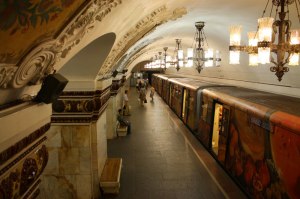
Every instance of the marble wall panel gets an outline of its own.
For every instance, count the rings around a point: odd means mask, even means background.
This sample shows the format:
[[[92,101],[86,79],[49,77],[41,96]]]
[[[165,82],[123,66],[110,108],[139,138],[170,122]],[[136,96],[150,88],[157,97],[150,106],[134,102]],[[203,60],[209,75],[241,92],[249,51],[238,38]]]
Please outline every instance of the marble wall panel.
[[[50,147],[48,147],[49,159],[48,163],[44,171],[44,174],[46,174],[59,173],[59,161],[58,148]]]
[[[90,143],[90,138],[91,140],[90,133],[90,127],[88,126],[74,126],[76,127],[71,127],[72,129],[72,147],[89,147]]]
[[[111,96],[109,100],[107,109],[106,110],[107,115],[106,115],[108,123],[107,121],[107,139],[112,139],[116,137],[116,110],[116,96]]]
[[[64,148],[71,148],[72,146],[72,133],[73,129],[72,126],[62,126],[61,129],[61,147]]]
[[[97,144],[98,162],[98,174],[99,180],[107,157],[107,146],[106,127],[106,123],[107,121],[106,114],[102,114],[98,121],[97,122]]]
[[[47,146],[48,148],[55,147],[61,147],[61,142],[62,144],[61,137],[61,127],[59,126],[51,126],[47,133],[48,140],[47,141]]]
[[[70,176],[66,175],[67,176],[47,175],[43,175],[42,180],[40,196],[39,194],[38,199],[70,199],[79,198],[77,197],[76,176],[74,175]]]
[[[91,153],[90,148],[86,147],[84,148],[80,148],[79,151],[79,170],[80,174],[91,174]]]
[[[88,199],[92,198],[92,182],[91,175],[78,175],[76,176],[77,194],[78,194],[77,197],[79,199]]]
[[[71,175],[80,174],[80,166],[79,149],[77,148],[62,148],[60,149],[59,150],[59,173],[62,175]]]

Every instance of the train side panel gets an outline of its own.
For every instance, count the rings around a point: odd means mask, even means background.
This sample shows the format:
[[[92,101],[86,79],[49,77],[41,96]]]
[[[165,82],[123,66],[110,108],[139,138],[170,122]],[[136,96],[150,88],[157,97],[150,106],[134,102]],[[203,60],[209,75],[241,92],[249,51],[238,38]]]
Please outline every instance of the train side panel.
[[[294,133],[300,129],[299,125],[300,123],[299,117],[294,116],[294,118],[285,116],[279,117],[277,112],[265,106],[216,92],[204,92],[201,117],[199,123],[199,130],[196,135],[201,141],[211,152],[235,180],[251,198],[299,198],[299,183],[300,176],[299,172],[300,154],[299,150],[300,142],[299,133]],[[283,118],[289,118],[284,122]]]
[[[175,112],[178,117],[181,118],[182,110],[183,94],[183,87],[177,84],[175,84],[171,83],[171,93],[170,97],[171,97],[170,101],[170,105],[171,109]]]
[[[287,189],[289,195],[293,198],[300,198],[300,119],[299,117],[282,112],[276,112],[270,116],[272,131],[270,135],[271,146],[272,156],[274,160],[275,164],[276,170],[280,171],[279,174],[280,179],[282,179],[282,183]]]

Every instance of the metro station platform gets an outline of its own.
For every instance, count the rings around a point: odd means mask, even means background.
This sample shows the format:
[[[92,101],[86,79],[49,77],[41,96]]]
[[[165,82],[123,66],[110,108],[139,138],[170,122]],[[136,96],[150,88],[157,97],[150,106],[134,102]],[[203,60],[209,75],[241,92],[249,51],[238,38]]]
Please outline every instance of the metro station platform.
[[[182,122],[164,102],[156,92],[152,103],[149,97],[149,89],[147,95],[148,103],[141,106],[138,100],[137,91],[132,88],[129,92],[129,103],[131,107],[131,116],[126,117],[131,123],[131,134],[108,141],[108,157],[118,157],[123,159],[123,165],[121,175],[121,185],[119,195],[105,195],[105,198],[132,199],[213,199],[231,198],[238,199],[247,198],[246,196],[217,162],[193,135]]]

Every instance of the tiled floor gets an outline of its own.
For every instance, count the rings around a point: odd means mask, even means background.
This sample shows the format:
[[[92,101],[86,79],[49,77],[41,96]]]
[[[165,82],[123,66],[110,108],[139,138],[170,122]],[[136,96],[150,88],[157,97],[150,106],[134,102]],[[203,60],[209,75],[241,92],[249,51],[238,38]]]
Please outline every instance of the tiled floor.
[[[123,157],[123,166],[121,176],[121,186],[119,195],[106,195],[105,198],[131,199],[196,199],[247,198],[237,187],[209,154],[199,143],[157,94],[152,103],[148,96],[148,103],[141,106],[138,101],[136,91],[132,88],[129,93],[129,97],[131,109],[131,116],[127,117],[132,123],[132,133],[125,137],[121,137],[108,141],[108,157]]]

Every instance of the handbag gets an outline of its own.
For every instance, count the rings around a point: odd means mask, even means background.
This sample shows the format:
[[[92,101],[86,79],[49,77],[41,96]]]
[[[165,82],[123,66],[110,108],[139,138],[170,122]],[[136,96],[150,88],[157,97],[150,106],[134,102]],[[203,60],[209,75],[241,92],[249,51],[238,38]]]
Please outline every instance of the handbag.
[[[146,100],[145,98],[144,103],[147,103],[147,99]]]

